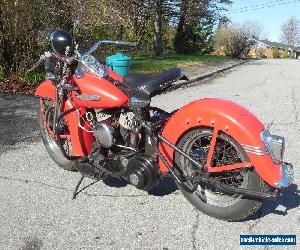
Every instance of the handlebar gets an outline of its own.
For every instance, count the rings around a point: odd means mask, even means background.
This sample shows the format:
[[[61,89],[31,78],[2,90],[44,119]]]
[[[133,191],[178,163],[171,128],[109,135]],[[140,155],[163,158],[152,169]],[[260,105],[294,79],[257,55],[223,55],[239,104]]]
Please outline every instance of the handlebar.
[[[33,67],[29,69],[28,72],[32,72],[34,71],[42,65],[47,59],[52,57],[69,65],[71,65],[74,60],[76,60],[76,57],[68,57],[70,58],[63,57],[56,53],[46,52],[45,52],[40,58],[38,62],[32,66]],[[97,42],[85,53],[83,54],[88,55],[89,55],[93,53],[100,45],[104,45],[104,44],[108,45],[110,44],[126,46],[136,47],[140,44],[137,42],[130,42],[120,41],[106,40],[102,40]]]
[[[33,72],[34,71],[42,65],[43,62],[44,64],[45,58],[42,56],[41,56],[38,62],[31,67],[28,71],[29,72]]]
[[[99,46],[104,44],[109,45],[113,45],[111,44],[117,45],[128,46],[135,47],[136,47],[140,44],[137,42],[129,42],[121,41],[105,40],[101,40],[103,41],[99,41],[94,44],[85,54],[88,54],[89,55],[93,53]]]
[[[38,68],[50,58],[54,58],[65,63],[69,65],[73,63],[72,62],[76,59],[73,57],[71,57],[67,58],[63,57],[56,53],[46,52],[42,55],[41,54],[39,61],[36,62],[28,71],[28,72],[32,72],[36,70]]]

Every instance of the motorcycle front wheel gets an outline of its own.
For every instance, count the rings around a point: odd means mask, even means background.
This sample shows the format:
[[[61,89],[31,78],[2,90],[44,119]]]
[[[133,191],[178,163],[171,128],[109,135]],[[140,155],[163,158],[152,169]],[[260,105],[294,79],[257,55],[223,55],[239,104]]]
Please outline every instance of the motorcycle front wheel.
[[[200,184],[194,193],[190,193],[185,190],[178,184],[177,185],[181,192],[194,207],[200,211],[212,217],[223,220],[232,221],[239,221],[243,220],[257,212],[262,205],[262,201],[246,199],[240,195],[231,195],[225,194],[213,186],[208,184]],[[182,137],[177,145],[179,148],[198,161],[201,165],[205,165],[213,133],[212,129],[203,128],[199,128],[188,132]],[[212,160],[212,166],[214,167],[234,164],[248,161],[247,155],[240,145],[234,139],[223,133],[220,133],[217,138],[216,144]],[[266,192],[269,188],[267,184],[259,177],[253,169],[239,169],[237,170],[227,171],[214,174],[213,178],[217,178],[222,184],[227,186],[245,188],[257,191]],[[184,174],[188,174],[192,171],[191,163],[185,158],[176,153],[175,160],[176,167],[180,169]],[[186,185],[193,185],[188,180]]]
[[[77,162],[66,159],[62,153],[60,148],[55,140],[53,119],[54,115],[54,105],[52,101],[46,99],[40,98],[39,102],[39,106],[38,115],[40,131],[43,143],[48,153],[54,162],[60,167],[66,170],[72,171],[76,170],[75,166]],[[63,140],[63,146],[68,154],[72,153],[71,143],[67,136],[68,134],[68,126],[64,123],[61,125],[65,135],[65,137]]]

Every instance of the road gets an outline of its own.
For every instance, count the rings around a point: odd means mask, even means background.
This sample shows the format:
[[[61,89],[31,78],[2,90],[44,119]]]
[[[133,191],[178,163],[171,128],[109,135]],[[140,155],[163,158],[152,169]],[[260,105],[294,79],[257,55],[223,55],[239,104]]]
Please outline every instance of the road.
[[[285,191],[283,197],[274,202],[266,202],[257,215],[244,222],[232,223],[216,220],[196,211],[179,192],[171,181],[166,181],[149,194],[119,181],[111,180],[96,183],[80,193],[76,200],[71,200],[72,192],[79,178],[78,173],[64,171],[56,167],[45,151],[37,132],[35,105],[33,97],[0,95],[0,141],[1,145],[0,158],[0,249],[249,249],[239,246],[239,234],[296,234],[298,238],[298,247],[300,238],[300,193],[299,189],[300,179],[300,112],[300,66],[300,61],[292,60],[261,60],[250,62],[203,84],[167,93],[153,99],[154,104],[170,111],[194,100],[206,97],[217,97],[232,100],[246,107],[267,125],[271,125],[271,132],[281,134],[287,139],[285,159],[295,165],[295,184]],[[88,185],[91,181],[86,179],[83,185]]]

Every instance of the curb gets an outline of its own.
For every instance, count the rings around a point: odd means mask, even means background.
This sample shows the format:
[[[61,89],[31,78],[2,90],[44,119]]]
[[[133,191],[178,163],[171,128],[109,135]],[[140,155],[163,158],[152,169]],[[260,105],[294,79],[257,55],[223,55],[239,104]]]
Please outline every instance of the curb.
[[[192,78],[187,81],[183,80],[177,81],[171,88],[164,92],[170,92],[175,90],[179,88],[191,87],[197,85],[198,83],[198,81],[202,81],[206,79],[210,78],[219,73],[221,73],[231,69],[239,66],[242,65],[248,61],[246,60],[242,60],[232,65],[221,68],[204,74],[197,76]]]

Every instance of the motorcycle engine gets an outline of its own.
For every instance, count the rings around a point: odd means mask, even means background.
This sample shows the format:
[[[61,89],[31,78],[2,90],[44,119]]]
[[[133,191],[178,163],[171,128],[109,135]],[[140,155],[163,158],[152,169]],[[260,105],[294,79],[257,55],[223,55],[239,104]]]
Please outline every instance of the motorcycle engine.
[[[146,190],[150,190],[152,189],[159,184],[160,180],[160,174],[158,169],[156,163],[155,159],[145,154],[141,153],[131,158],[128,163],[125,176],[130,183],[136,187],[140,189]]]
[[[100,122],[95,125],[94,128],[93,132],[97,142],[103,147],[107,149],[112,147],[115,143],[115,129],[111,126],[109,122],[105,120],[105,121]]]
[[[127,112],[125,113],[121,113],[120,118],[119,116],[120,132],[121,134],[126,145],[126,146],[130,146],[135,148],[137,144],[139,139],[137,127],[139,126],[139,123],[135,116],[133,112]]]
[[[100,146],[106,149],[110,148],[117,143],[120,144],[125,144],[125,146],[131,146],[135,147],[138,139],[134,130],[138,126],[138,122],[133,112],[125,112],[121,113],[117,116],[111,115],[100,111],[97,115],[97,122],[94,126],[93,131],[94,137],[95,135],[96,140]]]
[[[142,143],[145,148],[145,153],[137,153],[132,155],[132,152],[137,152],[142,141],[143,142],[139,121],[138,121],[133,112],[112,113],[108,114],[101,111],[97,113],[97,122],[95,122],[93,133],[100,148],[102,156],[95,152],[94,162],[98,164],[98,168],[103,169],[104,172],[116,177],[122,177],[128,181],[137,188],[145,190],[149,190],[155,187],[160,181],[160,173],[157,166],[156,156],[148,153],[145,145],[148,143]],[[128,153],[131,154],[129,158],[127,157]],[[106,160],[105,157],[109,157]]]

